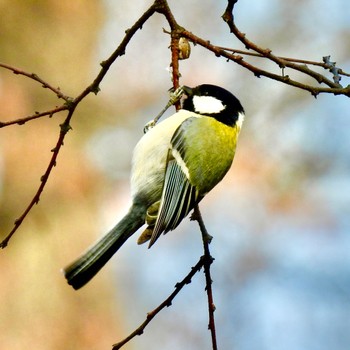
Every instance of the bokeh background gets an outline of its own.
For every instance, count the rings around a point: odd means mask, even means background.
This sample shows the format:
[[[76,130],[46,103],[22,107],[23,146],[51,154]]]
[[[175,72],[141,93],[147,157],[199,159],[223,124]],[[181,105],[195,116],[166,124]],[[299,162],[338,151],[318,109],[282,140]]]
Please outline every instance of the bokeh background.
[[[244,350],[305,349],[311,350],[348,349],[350,341],[350,111],[348,98],[322,94],[316,99],[309,94],[264,78],[258,79],[247,71],[198,47],[192,47],[191,58],[180,65],[182,84],[194,85],[206,82],[221,85],[237,95],[246,109],[246,119],[232,170],[224,180],[200,205],[208,229],[214,237],[211,247],[215,262],[212,268],[219,348]],[[114,224],[126,211],[130,203],[128,179],[132,149],[142,134],[143,125],[158,113],[167,101],[167,90],[171,85],[168,69],[170,59],[169,38],[161,29],[167,26],[162,16],[156,15],[135,35],[124,56],[115,63],[101,85],[101,92],[84,100],[71,123],[72,127],[40,202],[31,212],[6,249],[0,252],[0,349],[106,349],[129,333],[144,320],[146,313],[158,305],[173,289],[175,283],[184,277],[202,254],[200,234],[195,224],[186,219],[177,230],[160,239],[152,249],[137,245],[133,236],[107,266],[89,285],[77,292],[67,286],[60,270]],[[99,63],[117,47],[125,32],[152,2],[148,1],[33,1],[4,1],[0,2],[0,61],[35,73],[68,95],[77,96],[93,79],[99,70]],[[236,24],[252,40],[280,55],[319,61],[327,54],[345,71],[350,71],[350,3],[345,0],[306,0],[290,1],[262,0],[253,2],[241,0],[236,6]],[[0,129],[0,237],[4,237],[32,198],[49,161],[64,114]],[[200,272],[169,307],[157,316],[142,336],[129,343],[124,349],[210,349],[204,276]],[[62,102],[35,82],[0,69],[0,121],[10,120],[48,109]],[[178,22],[189,30],[219,45],[242,48],[221,19],[227,1],[181,1],[169,0]],[[256,64],[270,68],[263,60],[255,59]],[[350,80],[343,78],[344,87]]]

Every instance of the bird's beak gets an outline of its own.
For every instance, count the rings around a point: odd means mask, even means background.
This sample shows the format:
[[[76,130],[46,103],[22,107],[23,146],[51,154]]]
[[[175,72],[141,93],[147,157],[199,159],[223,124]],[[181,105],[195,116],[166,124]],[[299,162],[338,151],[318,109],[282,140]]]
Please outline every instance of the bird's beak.
[[[182,85],[182,89],[187,96],[189,97],[193,95],[193,89],[189,87],[184,85],[183,87]]]

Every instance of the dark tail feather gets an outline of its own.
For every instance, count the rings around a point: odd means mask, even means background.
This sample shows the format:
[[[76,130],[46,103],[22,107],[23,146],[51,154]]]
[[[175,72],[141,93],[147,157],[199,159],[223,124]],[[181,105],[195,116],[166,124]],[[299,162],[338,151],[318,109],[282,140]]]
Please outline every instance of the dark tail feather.
[[[133,234],[145,223],[145,210],[134,205],[119,223],[84,254],[64,269],[63,271],[69,285],[70,285],[75,289],[79,289],[92,279],[125,242]]]

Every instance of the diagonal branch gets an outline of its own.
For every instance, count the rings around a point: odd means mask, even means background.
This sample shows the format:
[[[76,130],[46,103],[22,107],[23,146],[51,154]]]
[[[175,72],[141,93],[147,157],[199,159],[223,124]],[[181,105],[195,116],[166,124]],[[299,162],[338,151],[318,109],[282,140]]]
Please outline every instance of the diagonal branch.
[[[79,103],[83,99],[89,94],[92,93],[97,94],[100,90],[99,86],[109,69],[116,60],[119,57],[124,55],[128,44],[137,31],[141,30],[146,21],[156,12],[156,6],[154,2],[146,11],[134,24],[134,25],[125,31],[125,35],[123,39],[115,51],[111,55],[109,58],[101,62],[100,64],[102,68],[101,69],[97,76],[91,84],[83,90],[81,94],[74,99],[74,103]]]
[[[40,118],[44,116],[48,116],[50,118],[55,114],[57,113],[68,109],[68,107],[65,103],[64,105],[54,108],[54,109],[43,112],[36,112],[32,115],[25,117],[17,119],[11,120],[7,122],[1,122],[0,120],[0,128],[16,124],[18,125],[22,125],[29,121]]]
[[[251,64],[244,59],[242,55],[233,54],[223,49],[219,46],[213,45],[208,41],[201,38],[186,30],[181,30],[180,34],[184,37],[196,44],[197,44],[207,49],[212,52],[218,57],[222,56],[228,60],[236,63],[252,72],[255,76],[259,77],[264,76],[269,78],[283,83],[289,85],[311,92],[312,95],[316,96],[320,93],[331,93],[335,95],[344,95],[350,97],[350,84],[346,87],[319,87],[306,84],[300,82],[292,79],[287,75],[281,75],[270,72],[259,68]],[[305,74],[310,75],[307,71],[309,69],[303,69]],[[323,80],[322,75],[320,74],[320,79]]]
[[[206,283],[206,287],[208,307],[209,321],[208,328],[211,332],[212,344],[212,350],[218,350],[217,344],[216,331],[214,313],[216,309],[213,298],[212,285],[212,280],[211,276],[210,267],[214,260],[210,253],[209,246],[213,236],[210,236],[206,228],[201,214],[198,205],[196,205],[190,220],[196,220],[198,223],[202,234],[202,238],[204,253],[204,271]]]
[[[35,204],[38,204],[41,195],[47,182],[52,170],[56,165],[56,161],[60,150],[63,145],[64,139],[67,133],[71,128],[69,122],[73,114],[74,109],[72,109],[65,120],[60,126],[60,131],[58,140],[56,146],[51,150],[53,154],[48,166],[44,174],[40,179],[41,183],[33,198],[21,216],[15,220],[13,229],[10,232],[0,244],[0,248],[5,248],[9,241]]]
[[[320,93],[332,93],[336,95],[342,94],[346,96],[350,97],[350,85],[344,88],[339,83],[340,79],[339,75],[340,69],[333,70],[334,73],[333,82],[322,75],[312,70],[305,64],[299,64],[290,60],[274,55],[270,49],[260,47],[248,39],[245,34],[238,29],[234,22],[234,17],[233,13],[234,7],[238,0],[228,0],[228,4],[224,13],[222,16],[223,20],[229,25],[230,32],[234,34],[238,40],[242,42],[248,50],[250,49],[256,51],[260,56],[264,57],[277,64],[282,70],[287,67],[305,74],[315,79],[319,83],[325,83],[330,88],[318,87],[312,86],[300,83],[292,79],[288,76],[274,74],[258,68],[250,64],[246,64],[245,67],[251,71],[257,76],[265,76],[270,78],[311,92],[315,97]],[[329,62],[324,61],[324,67],[330,69],[331,72],[332,68],[329,64]],[[243,58],[242,60],[242,66],[243,64]]]
[[[41,178],[41,183],[33,198],[21,216],[15,220],[13,229],[10,232],[0,244],[0,248],[5,248],[12,237],[35,204],[39,203],[40,197],[51,173],[51,172],[56,165],[59,152],[64,143],[65,136],[70,129],[70,122],[78,105],[85,97],[91,93],[97,94],[99,90],[99,85],[116,59],[124,54],[127,46],[131,39],[138,30],[142,29],[143,24],[156,12],[156,1],[134,24],[130,29],[126,30],[126,33],[122,41],[118,47],[109,58],[101,63],[102,68],[97,76],[91,84],[82,91],[82,93],[73,99],[61,93],[59,89],[56,89],[35,74],[28,73],[19,69],[4,64],[0,64],[1,67],[13,71],[13,73],[23,75],[36,81],[41,83],[44,88],[47,88],[54,92],[58,97],[63,98],[66,102],[63,108],[55,111],[68,110],[68,114],[65,120],[60,126],[60,132],[56,146],[52,150],[53,154],[46,170],[44,174]],[[5,122],[0,123],[0,127],[11,125],[15,123],[20,124],[39,117],[52,114],[52,110],[39,115],[29,116],[6,124]]]
[[[277,64],[282,69],[288,67],[306,74],[316,79],[318,83],[324,83],[330,87],[335,88],[341,87],[340,85],[333,82],[328,79],[322,75],[309,69],[306,65],[301,65],[284,59],[273,54],[271,50],[266,48],[262,48],[251,41],[247,38],[245,34],[240,31],[235,24],[233,19],[233,15],[229,17],[226,10],[222,17],[229,27],[231,32],[244,44],[247,49],[251,49],[255,51],[264,57]],[[228,6],[229,10],[231,8]]]
[[[22,70],[18,68],[2,63],[0,63],[0,67],[11,71],[15,74],[18,75],[22,75],[27,77],[41,84],[43,88],[46,88],[50,90],[56,94],[58,98],[65,100],[67,102],[71,99],[69,96],[65,95],[61,92],[60,88],[55,88],[51,85],[39,77],[37,74],[33,73],[29,73]]]
[[[328,56],[323,57],[323,62],[311,61],[312,60],[299,59],[295,58],[278,56],[278,58],[285,61],[290,62],[300,63],[306,65],[312,65],[321,67],[329,71],[331,67],[330,64],[325,62],[328,57]],[[226,51],[232,52],[234,54],[240,54],[246,56],[250,56],[260,58],[266,58],[262,54],[254,52],[247,51],[226,47],[221,47],[220,45],[220,48]],[[338,69],[338,74],[341,75],[345,76],[350,77],[350,74],[346,72],[339,68]]]
[[[144,322],[128,336],[124,339],[117,343],[113,344],[113,350],[119,349],[131,340],[138,335],[142,335],[144,331],[147,326],[157,314],[165,308],[171,306],[173,301],[177,295],[182,289],[186,285],[190,283],[194,275],[201,270],[205,263],[205,258],[206,257],[202,256],[194,267],[191,268],[191,270],[185,278],[180,282],[175,285],[175,289],[158,307],[151,311],[147,313],[147,316]]]
[[[223,16],[224,21],[228,23],[230,30],[247,48],[255,51],[255,53],[248,53],[245,51],[229,48],[225,48],[211,44],[210,41],[202,39],[178,24],[172,16],[171,12],[168,6],[163,6],[161,11],[167,19],[171,28],[171,32],[163,31],[173,37],[183,37],[194,43],[199,45],[212,52],[218,57],[225,57],[228,61],[232,61],[251,71],[255,76],[259,77],[264,76],[277,81],[311,92],[315,97],[320,93],[332,93],[336,95],[344,95],[350,97],[350,85],[343,87],[339,84],[340,78],[339,74],[348,75],[339,68],[335,67],[333,62],[329,62],[328,56],[323,58],[324,63],[317,63],[313,62],[314,65],[318,65],[330,70],[333,74],[333,82],[323,75],[311,69],[306,65],[309,61],[285,58],[273,55],[271,49],[262,48],[249,40],[236,26],[233,19],[233,7],[238,0],[228,0],[228,4]],[[281,74],[274,73],[261,69],[246,61],[242,55],[266,58],[278,65],[281,70]],[[329,87],[308,85],[295,80],[284,74],[285,67],[302,73],[316,80],[319,84],[323,83]],[[157,2],[166,2],[160,0]]]
[[[172,81],[174,90],[179,87],[180,74],[179,69],[179,39],[183,37],[201,46],[219,57],[223,57],[228,61],[234,62],[253,73],[257,78],[262,76],[311,92],[315,97],[320,93],[332,93],[336,95],[344,95],[350,97],[350,86],[342,87],[339,83],[341,75],[350,76],[339,68],[335,66],[335,62],[330,62],[330,57],[324,56],[323,63],[276,56],[270,49],[261,47],[248,39],[235,25],[233,11],[238,0],[228,0],[228,4],[222,17],[235,37],[248,49],[254,52],[233,49],[214,45],[190,32],[178,24],[166,0],[156,0],[130,28],[125,31],[125,36],[110,57],[101,63],[101,68],[95,79],[76,97],[72,98],[62,93],[60,89],[54,87],[35,74],[26,72],[20,69],[0,63],[0,67],[9,70],[18,75],[22,75],[39,83],[45,88],[51,91],[60,99],[66,101],[63,105],[44,112],[36,112],[32,115],[7,122],[0,122],[0,128],[16,124],[21,125],[29,121],[46,116],[50,117],[59,112],[67,110],[67,115],[61,126],[56,144],[52,150],[52,156],[44,174],[41,178],[41,182],[32,200],[19,218],[15,220],[13,229],[0,244],[0,248],[5,248],[13,235],[25,219],[35,204],[39,202],[42,193],[53,169],[56,165],[59,153],[64,143],[65,137],[71,128],[70,123],[79,104],[90,93],[98,94],[101,83],[111,67],[117,59],[125,54],[128,44],[134,36],[155,13],[163,14],[170,28],[170,32],[164,31],[172,36],[170,45],[171,53]],[[183,280],[175,285],[175,290],[156,308],[147,314],[145,321],[127,337],[114,345],[113,349],[119,349],[137,335],[141,335],[154,317],[166,307],[170,306],[177,295],[185,285],[190,283],[194,275],[204,267],[208,305],[209,322],[208,327],[211,333],[213,350],[217,350],[217,344],[214,314],[215,308],[213,299],[212,284],[210,269],[213,260],[209,250],[210,237],[205,228],[199,209],[195,206],[192,218],[198,221],[202,235],[204,254]],[[276,74],[260,68],[250,63],[245,59],[250,56],[261,57],[275,63],[281,70],[281,74]],[[323,84],[326,86],[318,86],[308,85],[293,79],[283,73],[286,68],[302,73],[314,79],[319,84]],[[311,69],[308,65],[320,66],[330,71],[333,75],[333,81]]]

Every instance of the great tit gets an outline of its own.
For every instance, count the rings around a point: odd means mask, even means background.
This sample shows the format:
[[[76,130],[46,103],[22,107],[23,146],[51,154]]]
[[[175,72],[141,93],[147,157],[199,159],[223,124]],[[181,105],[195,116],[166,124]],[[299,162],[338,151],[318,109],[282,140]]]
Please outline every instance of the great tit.
[[[122,220],[84,254],[63,270],[67,282],[75,289],[79,289],[92,279],[95,275],[130,237],[142,226],[146,224],[146,228],[138,240],[139,244],[149,241],[150,248],[162,234],[175,229],[183,219],[203,198],[214,186],[220,182],[231,166],[235,153],[237,140],[244,120],[244,110],[239,100],[228,91],[215,85],[204,84],[193,88],[182,87],[185,98],[182,103],[182,109],[150,129],[138,142],[133,152],[131,183],[132,206]]]

